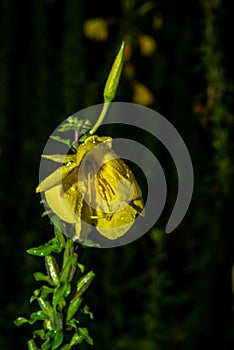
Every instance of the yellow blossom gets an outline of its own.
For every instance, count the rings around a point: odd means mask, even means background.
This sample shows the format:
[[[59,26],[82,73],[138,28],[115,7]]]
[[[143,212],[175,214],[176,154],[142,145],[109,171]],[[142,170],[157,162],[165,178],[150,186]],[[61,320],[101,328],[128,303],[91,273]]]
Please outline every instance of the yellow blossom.
[[[90,39],[97,41],[106,41],[108,38],[108,29],[107,22],[105,19],[97,17],[98,18],[93,18],[86,21],[85,22],[83,28],[85,36]]]
[[[143,56],[152,56],[156,50],[157,45],[156,44],[155,40],[150,36],[145,34],[141,34],[139,37],[139,44],[142,57]]]
[[[154,96],[150,90],[144,85],[138,82],[134,82],[133,87],[133,102],[139,104],[147,106],[151,105],[154,101]]]
[[[86,239],[92,225],[96,227],[100,234],[109,239],[113,240],[124,235],[130,228],[133,224],[137,215],[141,214],[144,207],[141,190],[131,170],[116,154],[112,148],[112,139],[109,137],[101,137],[94,135],[87,138],[78,148],[76,154],[64,156],[56,155],[46,157],[56,161],[64,160],[65,164],[56,170],[44,180],[40,184],[35,192],[45,192],[45,198],[52,211],[60,218],[64,221],[75,225],[77,239],[81,241]]]

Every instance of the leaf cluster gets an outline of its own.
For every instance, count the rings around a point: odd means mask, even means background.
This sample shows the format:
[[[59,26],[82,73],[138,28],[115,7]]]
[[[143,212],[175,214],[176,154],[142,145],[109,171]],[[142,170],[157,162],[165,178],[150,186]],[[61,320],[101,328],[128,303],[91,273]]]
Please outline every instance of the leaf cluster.
[[[34,277],[37,282],[46,282],[42,286],[34,291],[30,301],[31,302],[37,301],[39,307],[38,311],[32,313],[29,318],[19,317],[15,320],[15,325],[20,326],[26,323],[33,324],[42,320],[43,327],[33,332],[33,338],[28,341],[28,349],[55,350],[53,349],[69,350],[74,346],[85,341],[92,345],[93,341],[89,334],[88,329],[82,325],[80,319],[83,313],[89,315],[90,319],[93,319],[93,315],[88,306],[86,305],[82,307],[83,295],[91,283],[95,275],[93,271],[84,273],[85,267],[78,262],[78,255],[73,241],[64,237],[62,231],[62,227],[59,221],[54,219],[53,222],[55,230],[55,237],[45,244],[28,250],[27,252],[32,255],[43,257],[45,260],[47,274],[40,272],[34,273]],[[63,254],[61,270],[59,266],[54,254]],[[40,339],[41,344],[39,348],[35,342],[36,337]]]

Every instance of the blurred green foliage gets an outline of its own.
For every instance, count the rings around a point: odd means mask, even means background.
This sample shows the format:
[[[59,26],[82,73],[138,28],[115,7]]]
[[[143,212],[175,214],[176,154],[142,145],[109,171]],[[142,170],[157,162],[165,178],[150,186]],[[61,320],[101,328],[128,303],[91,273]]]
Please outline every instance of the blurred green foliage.
[[[47,217],[41,218],[43,208],[34,192],[38,182],[38,171],[41,153],[50,134],[66,117],[85,107],[102,102],[103,87],[116,49],[122,40],[128,42],[125,68],[116,100],[143,103],[155,109],[173,123],[183,138],[190,152],[195,172],[195,186],[193,198],[186,217],[174,233],[166,235],[163,231],[176,198],[177,184],[175,169],[168,154],[149,137],[144,140],[156,153],[165,171],[168,184],[168,199],[162,216],[154,229],[142,238],[127,246],[107,250],[86,249],[81,261],[88,269],[94,270],[96,277],[86,297],[94,315],[89,330],[96,350],[166,350],[170,349],[193,350],[202,346],[215,349],[232,349],[234,345],[233,326],[233,294],[232,290],[233,240],[232,214],[233,192],[233,80],[234,74],[231,38],[234,30],[230,0],[205,0],[201,2],[149,1],[132,0],[112,2],[102,1],[52,0],[30,1],[2,0],[0,4],[0,141],[1,173],[0,268],[1,284],[0,349],[25,349],[26,342],[31,336],[31,330],[27,325],[17,328],[12,321],[19,315],[28,315],[34,311],[29,301],[34,285],[32,274],[42,268],[41,260],[27,255],[26,249],[38,245],[54,236]],[[91,347],[83,343],[79,348],[86,349]]]

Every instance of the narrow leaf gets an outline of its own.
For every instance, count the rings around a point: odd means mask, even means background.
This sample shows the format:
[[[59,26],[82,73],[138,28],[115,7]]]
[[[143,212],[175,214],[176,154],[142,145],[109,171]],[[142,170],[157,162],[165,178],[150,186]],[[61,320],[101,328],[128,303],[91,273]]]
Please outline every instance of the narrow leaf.
[[[56,260],[53,255],[49,255],[45,257],[45,261],[46,267],[47,272],[50,279],[50,280],[54,286],[58,286],[60,284],[59,273],[59,269]]]
[[[51,135],[50,138],[56,141],[58,141],[67,145],[70,146],[70,141],[71,143],[70,139],[63,139],[62,137],[54,135]]]
[[[52,303],[55,309],[58,304],[60,306],[60,310],[66,305],[65,298],[70,294],[71,288],[70,284],[64,284],[56,288],[55,289],[54,291]]]
[[[56,331],[55,336],[51,345],[51,350],[53,350],[58,349],[58,348],[61,344],[63,341],[63,333],[60,329],[60,331]]]
[[[93,271],[90,271],[78,281],[77,286],[77,292],[76,294],[80,296],[85,292],[91,283],[95,275]]]
[[[28,350],[38,350],[38,348],[35,343],[33,339],[32,339],[27,342],[28,348]]]
[[[79,327],[78,330],[78,335],[81,339],[81,340],[85,339],[84,340],[91,345],[93,345],[93,340],[90,336],[87,328],[83,327]]]
[[[82,302],[82,298],[79,297],[79,296],[75,296],[77,297],[73,298],[69,305],[67,312],[66,322],[69,322],[76,313],[78,310]]]
[[[50,278],[41,272],[35,272],[33,275],[36,281],[45,281],[50,284],[51,284],[51,282]]]
[[[63,282],[68,283],[70,282],[74,274],[76,269],[77,256],[78,255],[74,253],[73,256],[72,256],[67,260],[65,265],[61,272],[60,279],[61,283]]]

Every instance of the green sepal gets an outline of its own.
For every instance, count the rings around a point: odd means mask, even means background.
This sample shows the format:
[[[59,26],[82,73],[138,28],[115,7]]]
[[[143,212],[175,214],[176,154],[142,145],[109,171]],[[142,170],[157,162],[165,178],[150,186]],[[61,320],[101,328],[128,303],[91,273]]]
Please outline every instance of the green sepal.
[[[78,140],[79,144],[83,143],[90,135],[90,132],[88,131],[82,135]]]
[[[54,154],[52,155],[42,155],[42,157],[53,161],[59,163],[64,164],[70,162],[75,163],[76,159],[76,155],[74,154],[70,155],[70,154],[65,155],[63,154]]]
[[[62,180],[67,177],[70,172],[77,166],[76,163],[72,162],[71,162],[58,168],[47,177],[43,180],[41,182],[37,188],[36,189],[36,193],[37,193],[49,190],[51,188],[59,184],[61,184]],[[62,157],[64,162],[66,158],[67,157],[63,155]]]
[[[70,303],[67,311],[66,322],[68,323],[76,313],[79,309],[80,306],[82,302],[82,298],[80,296],[76,296],[76,297],[72,299]]]
[[[45,262],[47,273],[53,286],[57,286],[60,284],[59,271],[59,270],[56,259],[51,255],[47,255],[49,256],[45,256]]]
[[[32,339],[28,341],[27,340],[28,350],[38,350],[38,348],[35,343],[33,339]]]

